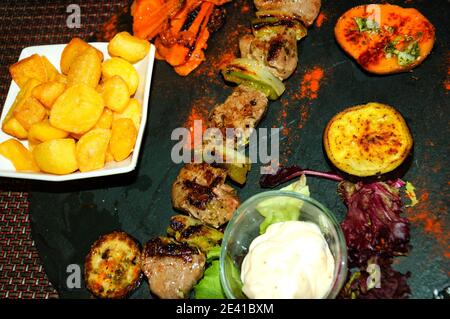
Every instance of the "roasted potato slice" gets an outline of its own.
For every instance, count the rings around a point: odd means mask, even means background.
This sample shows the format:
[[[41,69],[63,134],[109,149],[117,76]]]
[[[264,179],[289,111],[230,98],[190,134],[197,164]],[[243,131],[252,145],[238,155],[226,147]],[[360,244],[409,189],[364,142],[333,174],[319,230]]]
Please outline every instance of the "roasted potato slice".
[[[116,161],[121,161],[126,159],[130,155],[133,150],[134,146],[136,142],[137,134],[137,130],[134,124],[130,119],[126,118],[122,118],[113,121],[112,126],[112,133],[110,143],[110,151]]]
[[[78,164],[80,172],[85,172],[103,168],[105,164],[105,160],[106,154],[111,136],[111,131],[108,129],[93,129],[87,133],[82,136],[78,141],[76,147],[76,151]]]
[[[35,146],[32,152],[36,162],[41,171],[48,173],[60,175],[72,173],[78,169],[78,165],[76,155],[76,151],[75,140],[68,138],[64,139],[56,139],[47,141]]]
[[[52,126],[71,133],[82,134],[88,131],[95,126],[103,112],[104,106],[103,98],[101,96],[96,90],[84,84],[78,84],[68,88],[62,95],[57,98],[50,112],[50,122]]]
[[[118,113],[119,112],[114,112],[113,116],[114,120],[116,120],[122,118],[128,118],[132,120],[138,130],[139,130],[141,120],[142,112],[142,107],[138,100],[134,98],[130,98],[128,105],[126,107],[122,112]]]
[[[130,94],[127,83],[123,79],[123,78],[117,75],[115,75],[105,80],[99,87],[98,90],[101,93],[104,100],[105,106],[116,112],[122,112],[127,106],[130,99]]]
[[[61,70],[63,74],[68,74],[71,65],[76,58],[80,55],[87,49],[93,47],[81,39],[76,37],[68,43],[64,49],[61,57],[60,66]],[[99,49],[95,49],[97,54],[101,61],[103,61],[103,54]]]
[[[31,126],[28,133],[28,141],[35,144],[55,139],[62,139],[68,137],[68,132],[59,129],[52,126],[48,120],[44,120],[46,121],[39,122],[32,125]]]
[[[102,236],[93,243],[85,260],[84,271],[84,278],[87,289],[95,296],[99,298],[124,298],[136,288],[140,283],[140,279],[142,278],[140,266],[141,252],[140,246],[131,236],[124,232],[120,231],[116,231]]]
[[[409,155],[413,145],[413,140],[407,124],[400,113],[390,106],[378,103],[370,103],[346,109],[333,117],[329,122],[324,132],[323,141],[326,153],[331,162],[339,169],[349,174],[362,177],[370,176],[387,173],[398,167]]]
[[[118,57],[114,57],[102,63],[102,75],[105,81],[106,80],[116,75],[120,76],[126,83],[128,87],[130,96],[134,95],[137,89],[139,82],[139,76],[132,64],[125,60]]]
[[[39,172],[39,169],[35,162],[32,154],[23,144],[18,141],[14,139],[10,139],[0,144],[0,154],[10,160],[18,171],[28,171]]]
[[[54,81],[50,81],[41,84],[34,88],[31,94],[42,103],[46,108],[50,109],[56,100],[66,89],[66,85],[60,82]]]
[[[72,86],[76,84],[84,84],[93,88],[96,88],[100,80],[101,76],[101,64],[102,62],[96,51],[93,47],[89,47],[81,54],[74,59],[70,66],[69,71],[67,75],[67,86]]]
[[[131,63],[135,63],[141,60],[148,54],[150,47],[150,43],[146,40],[140,39],[134,36],[127,32],[120,32],[115,35],[111,40],[108,45],[108,51],[110,55],[116,57],[120,57],[126,60]]]
[[[23,59],[12,65],[9,69],[11,76],[16,83],[20,88],[24,87],[28,80],[35,79],[41,82],[45,82],[49,80],[48,79],[46,65],[44,62],[42,57],[37,54],[33,54],[32,56]]]

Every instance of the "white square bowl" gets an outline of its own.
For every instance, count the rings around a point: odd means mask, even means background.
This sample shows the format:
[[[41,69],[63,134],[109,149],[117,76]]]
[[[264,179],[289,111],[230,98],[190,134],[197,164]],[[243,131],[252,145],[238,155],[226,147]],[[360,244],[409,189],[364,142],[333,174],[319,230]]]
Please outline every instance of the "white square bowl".
[[[5,177],[49,181],[55,182],[81,179],[127,173],[132,171],[136,168],[147,118],[150,89],[155,53],[155,47],[151,45],[149,53],[145,58],[134,65],[139,75],[139,85],[134,97],[139,101],[142,106],[142,113],[141,122],[134,150],[130,157],[123,161],[107,163],[104,168],[88,172],[79,172],[63,175],[56,175],[39,172],[38,173],[17,171],[9,160],[0,155],[0,177]],[[22,50],[19,61],[34,54],[46,56],[53,65],[60,71],[60,58],[66,44],[61,44],[57,45],[47,45],[28,47]],[[2,112],[0,120],[2,124],[19,91],[19,88],[16,83],[12,81]],[[110,58],[107,48],[108,43],[100,42],[96,43],[89,43],[93,46],[103,52],[105,60]],[[6,134],[0,128],[0,143],[5,141],[13,137]],[[28,141],[21,141],[24,146],[28,147]]]

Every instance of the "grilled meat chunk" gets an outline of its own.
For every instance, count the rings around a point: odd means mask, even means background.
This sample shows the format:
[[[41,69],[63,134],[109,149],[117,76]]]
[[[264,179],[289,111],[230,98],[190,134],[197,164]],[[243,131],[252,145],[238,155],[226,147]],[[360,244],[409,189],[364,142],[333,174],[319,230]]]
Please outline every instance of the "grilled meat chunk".
[[[266,111],[268,103],[268,99],[262,92],[244,85],[239,85],[234,91],[226,100],[223,104],[215,106],[211,112],[208,119],[208,126],[218,128],[222,131],[223,136],[226,136],[226,128],[240,129],[238,132],[239,136],[235,136],[235,139],[244,141],[246,143],[252,131],[256,126],[264,115]]]
[[[272,74],[281,80],[287,79],[295,70],[298,62],[297,45],[297,41],[295,31],[290,29],[284,29],[284,31],[269,38],[259,38],[249,35],[243,36],[240,40],[239,45],[241,52],[241,57],[246,58],[251,58],[260,62],[266,65]]]
[[[233,213],[239,204],[239,200],[233,188],[225,183],[227,174],[225,169],[214,167],[206,163],[199,164],[186,164],[181,170],[172,187],[172,203],[174,207],[189,214],[207,224],[217,228],[230,220]]]
[[[197,219],[184,215],[176,215],[171,217],[170,224],[167,230],[168,235],[174,238],[179,242],[183,242],[197,247],[206,254],[214,247],[220,244],[223,237],[223,233],[213,228],[207,226]]]
[[[306,26],[311,26],[320,11],[321,4],[321,0],[254,0],[254,3],[257,9],[263,11],[276,11],[284,14],[298,17]]]
[[[178,299],[187,298],[190,291],[197,282],[203,275],[206,259],[205,255],[196,248],[184,243],[178,243],[166,237],[157,237],[147,242],[144,248],[141,261],[141,269],[148,279],[151,292],[160,298],[165,299]]]

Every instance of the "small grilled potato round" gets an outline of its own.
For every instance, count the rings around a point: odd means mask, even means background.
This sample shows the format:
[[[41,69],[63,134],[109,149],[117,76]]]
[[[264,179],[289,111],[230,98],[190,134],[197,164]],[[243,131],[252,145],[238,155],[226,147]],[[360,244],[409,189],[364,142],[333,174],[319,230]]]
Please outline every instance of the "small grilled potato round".
[[[413,145],[413,139],[406,123],[401,114],[390,106],[378,103],[368,103],[368,104],[351,107],[335,115],[329,122],[324,131],[323,142],[326,153],[331,162],[339,169],[346,173],[361,177],[365,177],[387,173],[397,168],[408,157]]]
[[[124,298],[136,288],[139,284],[142,276],[140,266],[140,260],[141,252],[140,245],[129,235],[122,231],[116,231],[104,235],[94,242],[85,260],[84,273],[85,284],[88,290],[96,297],[113,299]]]

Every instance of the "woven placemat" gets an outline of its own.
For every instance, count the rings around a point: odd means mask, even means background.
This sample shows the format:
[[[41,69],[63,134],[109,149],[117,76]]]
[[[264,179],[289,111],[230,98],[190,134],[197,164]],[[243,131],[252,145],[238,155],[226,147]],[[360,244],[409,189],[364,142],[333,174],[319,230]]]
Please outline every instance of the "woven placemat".
[[[111,16],[122,7],[127,5],[128,0],[124,0],[54,1],[26,1],[8,0],[0,2],[0,111],[3,106],[11,81],[8,71],[8,66],[17,61],[22,49],[28,46],[48,44],[67,43],[72,37],[77,36],[87,40]],[[26,192],[12,190],[26,189],[24,182],[0,179],[0,298],[57,298],[57,293],[49,282],[43,268],[33,240],[31,236],[28,196]],[[79,6],[81,14],[81,21],[80,28],[68,28],[67,19],[72,12],[68,12],[68,6],[75,3]]]

